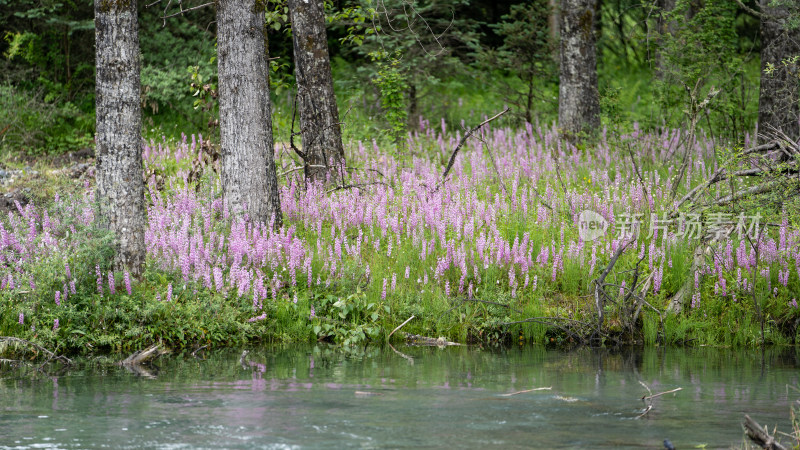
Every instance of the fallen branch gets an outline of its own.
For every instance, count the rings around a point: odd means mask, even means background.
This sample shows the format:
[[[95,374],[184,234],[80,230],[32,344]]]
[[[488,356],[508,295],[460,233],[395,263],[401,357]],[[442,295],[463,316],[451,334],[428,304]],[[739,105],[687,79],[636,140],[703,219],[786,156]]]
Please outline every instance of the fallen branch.
[[[501,397],[507,397],[530,392],[547,390],[551,390],[552,386],[548,387],[543,387],[524,390],[519,391],[505,394],[500,394]]]
[[[368,186],[373,185],[381,185],[388,186],[385,182],[375,181],[374,182],[362,183],[352,184],[340,186],[327,190],[326,193],[327,194],[340,190],[354,188],[359,188]]]
[[[120,362],[121,365],[127,366],[131,366],[140,365],[145,363],[157,357],[163,353],[160,350],[160,344],[155,344],[143,350],[136,351]]]
[[[674,389],[656,394],[651,395],[642,397],[641,400],[650,400],[666,394],[677,392],[682,390],[684,388],[680,387]]]
[[[745,415],[743,426],[745,432],[749,439],[764,449],[775,450],[784,450],[787,448],[775,441],[774,437],[769,434],[766,428],[762,428],[757,422],[747,415]]]
[[[504,110],[497,114],[487,119],[475,127],[469,130],[465,134],[454,149],[451,155],[447,165],[443,173],[442,178],[442,183],[444,182],[451,169],[455,162],[456,157],[460,149],[466,141],[472,134],[483,126],[503,115],[509,111],[509,108],[505,108]]]
[[[756,195],[768,192],[783,184],[781,181],[772,181],[758,185],[725,197],[715,202],[715,205],[719,206],[728,204],[751,195]]]
[[[57,360],[67,365],[74,365],[73,361],[66,357],[61,355],[58,355],[40,345],[30,341],[16,337],[0,336],[0,342],[11,342],[26,345],[44,353],[44,354],[48,356],[47,363],[51,360]]]
[[[612,257],[607,266],[598,278],[593,281],[595,288],[595,301],[598,314],[598,329],[602,328],[604,318],[603,313],[604,302],[601,298],[601,291],[604,296],[608,295],[604,289],[604,284],[605,280],[615,265],[618,259],[630,244],[634,242],[634,239],[630,239],[618,248],[614,255]]]
[[[392,332],[388,335],[387,340],[391,339],[392,335],[397,331],[407,324],[409,322],[415,318],[415,316],[413,315],[411,316],[401,324],[394,329],[393,328]]]
[[[652,398],[653,399],[663,395],[676,392],[682,390],[680,387],[672,390],[663,392],[656,394],[652,394],[652,391],[650,389],[643,381],[639,380],[639,383],[647,390],[650,395],[644,396],[640,399],[647,405],[644,411],[635,418],[638,419],[644,416],[650,412],[653,408]]]
[[[179,12],[168,15],[163,16],[162,19],[165,20],[169,18],[175,17],[179,15],[183,15],[184,13],[203,8],[209,6],[211,6],[215,4],[215,2],[210,2],[203,4],[193,7],[185,9],[181,9]]]
[[[644,416],[650,412],[654,406],[651,404],[647,406],[643,412],[636,417],[636,419],[638,419]]]
[[[193,351],[192,350],[191,356],[196,357],[196,354],[201,351],[207,348],[208,346],[209,345],[204,345],[198,348]]]
[[[418,335],[407,333],[406,338],[408,345],[433,346],[437,346],[441,347],[448,346],[459,346],[462,344],[453,342],[447,341],[444,337],[434,338]]]

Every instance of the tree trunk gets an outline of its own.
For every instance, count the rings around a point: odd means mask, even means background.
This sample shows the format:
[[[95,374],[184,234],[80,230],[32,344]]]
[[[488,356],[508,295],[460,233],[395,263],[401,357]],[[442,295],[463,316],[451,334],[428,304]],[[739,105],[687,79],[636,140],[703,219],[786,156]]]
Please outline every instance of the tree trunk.
[[[594,28],[596,8],[596,0],[562,0],[561,7],[560,50],[559,124],[567,139],[575,139],[582,133],[594,134],[600,128],[600,114],[597,73],[596,68],[596,46]]]
[[[548,20],[548,28],[550,43],[553,50],[553,57],[557,63],[558,62],[560,53],[558,48],[560,21],[560,11],[559,0],[548,0],[549,9]]]
[[[655,52],[655,65],[656,77],[663,80],[664,79],[668,69],[662,54],[661,48],[664,44],[664,40],[668,38],[676,32],[677,23],[669,18],[675,7],[676,0],[657,0],[658,9],[659,7],[657,22],[658,26],[657,45]]]
[[[263,2],[259,0],[218,0],[217,5],[217,34],[220,126],[223,200],[226,208],[234,214],[247,213],[252,221],[269,223],[274,220],[273,227],[280,227],[282,221],[274,158],[264,22]]]
[[[784,64],[785,60],[800,54],[800,29],[788,29],[789,12],[787,7],[769,7],[770,0],[761,0],[761,10],[764,14],[761,19],[761,80],[759,98],[758,131],[759,135],[770,132],[770,126],[779,129],[794,140],[800,138],[800,127],[797,122],[800,111],[798,104],[798,77],[797,64]],[[775,68],[769,74],[764,71],[770,64]],[[759,137],[759,142],[765,141]]]
[[[96,175],[97,197],[101,221],[114,233],[115,257],[115,269],[128,271],[135,276],[140,275],[145,262],[146,250],[144,237],[146,224],[143,181],[140,94],[140,70],[137,7],[135,0],[95,0],[96,77]]]
[[[338,112],[333,86],[325,23],[323,0],[288,0],[288,4],[292,29],[302,142],[306,166],[306,179],[312,181],[325,181],[328,173],[337,174],[345,162]]]

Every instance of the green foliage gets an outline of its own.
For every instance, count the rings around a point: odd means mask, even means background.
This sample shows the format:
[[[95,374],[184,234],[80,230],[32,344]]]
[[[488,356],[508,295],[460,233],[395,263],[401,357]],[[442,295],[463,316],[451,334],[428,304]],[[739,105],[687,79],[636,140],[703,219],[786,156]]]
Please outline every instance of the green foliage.
[[[321,293],[312,295],[311,303],[314,307],[314,316],[310,318],[309,329],[318,340],[329,339],[344,346],[356,345],[377,340],[383,330],[379,322],[382,313],[389,313],[389,308],[368,300],[365,292],[358,288],[355,293],[345,296]]]
[[[370,55],[377,65],[377,70],[372,82],[379,88],[381,105],[385,113],[386,119],[390,126],[390,134],[395,143],[400,143],[404,136],[408,117],[406,97],[406,91],[408,84],[406,76],[401,65],[400,55],[396,53],[389,59],[387,54],[378,52]]]
[[[93,112],[87,113],[71,102],[47,102],[42,91],[36,92],[25,91],[20,88],[8,85],[0,85],[0,149],[7,151],[21,151],[31,155],[48,154],[56,154],[71,150],[91,146],[95,120]]]
[[[756,116],[754,105],[747,97],[753,93],[747,89],[746,74],[746,61],[743,57],[741,43],[737,34],[737,21],[738,5],[726,0],[709,0],[698,6],[691,0],[678,0],[674,9],[666,16],[674,25],[675,31],[662,37],[661,55],[664,61],[665,73],[657,85],[658,101],[667,110],[682,110],[688,121],[708,120],[708,126],[713,123],[718,132],[735,141],[740,140],[749,129]]]
[[[519,117],[530,123],[539,110],[547,108],[541,103],[552,103],[552,98],[548,98],[539,85],[543,79],[549,83],[557,83],[557,69],[554,57],[555,43],[551,41],[548,31],[548,19],[550,8],[547,0],[536,0],[527,4],[512,5],[509,14],[502,16],[502,22],[490,25],[503,40],[503,44],[496,49],[481,48],[478,54],[479,63],[488,72],[493,74],[500,69],[518,79],[518,83],[506,83],[500,78],[502,87],[507,101],[516,107]]]

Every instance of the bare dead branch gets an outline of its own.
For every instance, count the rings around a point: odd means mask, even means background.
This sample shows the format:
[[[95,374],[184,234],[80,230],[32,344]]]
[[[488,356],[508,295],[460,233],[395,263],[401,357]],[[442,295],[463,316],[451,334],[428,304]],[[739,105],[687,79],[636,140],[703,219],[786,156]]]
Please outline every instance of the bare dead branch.
[[[514,392],[505,394],[501,394],[498,396],[503,397],[508,397],[525,393],[547,390],[552,390],[552,386],[548,387],[542,387],[524,390]]]
[[[23,339],[15,337],[5,336],[0,336],[0,342],[11,342],[28,346],[43,353],[48,357],[48,361],[52,360],[56,360],[61,362],[67,365],[74,365],[73,361],[66,357],[61,355],[58,355],[42,346],[36,343]]]
[[[667,391],[661,392],[657,394],[652,394],[648,396],[644,396],[643,395],[642,400],[650,400],[657,397],[671,393],[677,392],[682,390],[684,388],[680,387]]]
[[[466,141],[472,134],[483,126],[496,119],[508,112],[510,108],[507,108],[499,113],[485,120],[481,123],[475,127],[471,128],[461,139],[457,145],[454,149],[450,157],[447,165],[443,173],[442,178],[442,184],[445,180],[455,162],[456,157],[460,149]]]
[[[190,8],[186,9],[181,9],[179,12],[168,15],[163,16],[162,19],[166,20],[166,19],[178,16],[191,11],[214,5],[216,3],[214,2],[210,2]]]
[[[622,254],[635,239],[631,238],[618,248],[617,250],[610,260],[608,265],[597,279],[593,280],[595,287],[595,301],[598,314],[598,327],[602,329],[603,319],[603,311],[604,303],[603,299],[608,295],[605,291],[604,286],[605,280],[615,265],[618,259]],[[601,298],[601,293],[603,294],[603,298]]]
[[[388,186],[385,182],[375,181],[373,182],[363,183],[351,184],[340,186],[327,190],[326,193],[327,194],[340,190],[354,188],[359,188],[374,185],[381,185]]]
[[[776,188],[784,184],[780,181],[772,181],[751,187],[747,189],[725,197],[715,202],[716,205],[725,205],[751,195],[756,195],[772,191]]]
[[[743,425],[745,432],[749,439],[764,449],[775,450],[785,450],[786,448],[775,440],[773,436],[769,434],[767,429],[762,427],[748,415],[745,415]]]
[[[404,326],[409,322],[415,318],[415,316],[413,315],[411,316],[401,324],[394,329],[390,333],[387,338],[387,340],[389,340],[393,334]]]

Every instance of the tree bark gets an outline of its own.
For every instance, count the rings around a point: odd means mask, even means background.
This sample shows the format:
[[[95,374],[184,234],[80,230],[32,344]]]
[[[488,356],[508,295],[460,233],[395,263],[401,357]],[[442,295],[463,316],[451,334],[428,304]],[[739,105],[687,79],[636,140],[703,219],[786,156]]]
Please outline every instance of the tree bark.
[[[146,250],[144,236],[146,224],[144,201],[144,184],[143,180],[140,93],[140,69],[137,6],[136,0],[95,0],[96,77],[96,179],[97,199],[101,222],[114,233],[115,257],[114,261],[115,269],[122,270],[126,269],[135,276],[141,274],[145,262]]]
[[[559,39],[560,17],[560,9],[559,0],[548,0],[549,9],[548,18],[548,32],[553,51],[553,58],[557,63],[559,60],[560,54],[558,46]]]
[[[789,12],[787,6],[768,6],[771,0],[761,0],[761,11],[764,13],[761,18],[761,80],[759,96],[758,135],[769,131],[770,126],[781,130],[792,139],[800,139],[800,126],[797,121],[800,111],[798,104],[798,73],[797,64],[784,65],[784,61],[793,56],[800,55],[800,29],[788,29]],[[769,63],[775,68],[771,73],[765,73]],[[758,142],[762,143],[768,140],[760,137]]]
[[[600,112],[596,63],[596,46],[594,28],[597,0],[561,0],[560,50],[559,125],[568,139],[576,139],[580,133],[594,134],[600,128]]]
[[[660,79],[664,79],[667,72],[668,68],[662,54],[661,48],[664,44],[664,40],[668,38],[676,32],[677,25],[675,21],[671,20],[670,16],[675,7],[676,0],[656,0],[659,9],[657,21],[658,26],[657,45],[655,52],[655,65],[656,77]]]
[[[271,223],[277,228],[281,226],[282,221],[274,157],[267,63],[263,2],[256,0],[218,0],[217,5],[217,34],[220,126],[223,200],[225,207],[233,214],[246,213],[252,221]]]
[[[289,13],[292,26],[293,42],[302,142],[305,155],[305,170],[307,181],[325,181],[329,172],[333,175],[337,174],[345,162],[337,105],[334,92],[327,41],[323,0],[288,0]]]

